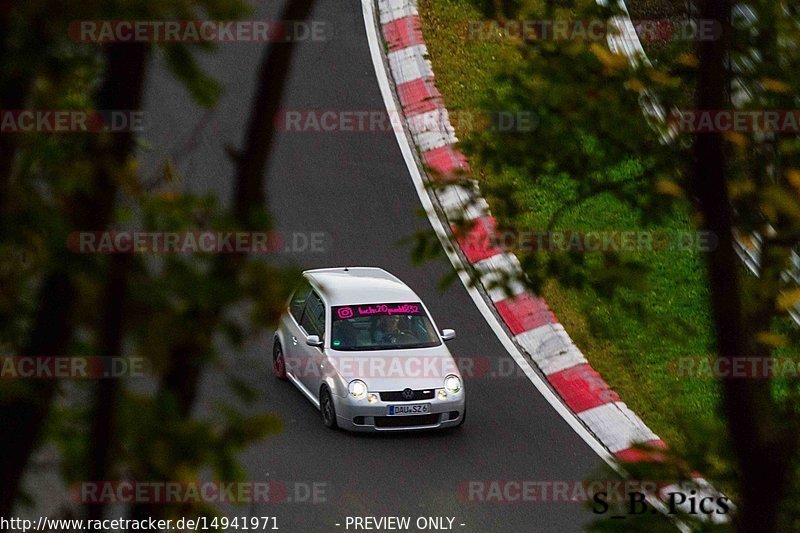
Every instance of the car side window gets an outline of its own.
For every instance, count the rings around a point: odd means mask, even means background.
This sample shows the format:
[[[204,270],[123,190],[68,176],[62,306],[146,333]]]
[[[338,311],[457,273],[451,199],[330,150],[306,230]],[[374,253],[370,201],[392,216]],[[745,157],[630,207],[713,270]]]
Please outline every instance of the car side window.
[[[308,296],[311,291],[311,286],[306,282],[295,291],[290,302],[290,312],[297,322],[300,323],[303,312]]]
[[[325,307],[320,297],[313,290],[307,299],[305,310],[300,323],[309,335],[318,335],[321,339],[324,335],[325,327]]]

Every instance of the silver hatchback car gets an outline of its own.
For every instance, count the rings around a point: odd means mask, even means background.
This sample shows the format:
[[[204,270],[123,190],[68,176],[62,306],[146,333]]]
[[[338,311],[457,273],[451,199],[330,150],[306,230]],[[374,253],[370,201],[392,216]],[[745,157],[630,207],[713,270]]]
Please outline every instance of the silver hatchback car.
[[[294,293],[275,333],[272,360],[273,372],[278,378],[290,380],[321,412],[324,424],[331,429],[337,427],[357,431],[385,431],[431,429],[460,426],[465,420],[465,393],[463,380],[455,361],[443,342],[455,338],[454,330],[445,329],[440,334],[420,298],[398,278],[379,268],[344,267],[312,270],[303,273],[303,283]]]

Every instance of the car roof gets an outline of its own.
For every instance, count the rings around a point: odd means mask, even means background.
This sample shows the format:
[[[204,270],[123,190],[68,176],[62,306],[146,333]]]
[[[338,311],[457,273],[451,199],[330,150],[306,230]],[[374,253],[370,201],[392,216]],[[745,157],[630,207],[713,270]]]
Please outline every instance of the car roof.
[[[356,304],[412,302],[420,301],[419,297],[402,281],[390,273],[380,268],[372,267],[339,267],[309,270],[303,273],[323,295],[330,305],[351,305]]]

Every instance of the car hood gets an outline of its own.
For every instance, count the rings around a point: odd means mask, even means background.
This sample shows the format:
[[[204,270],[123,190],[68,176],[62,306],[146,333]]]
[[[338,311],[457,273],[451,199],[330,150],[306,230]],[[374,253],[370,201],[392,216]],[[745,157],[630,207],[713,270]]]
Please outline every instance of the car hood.
[[[460,375],[456,362],[444,344],[436,347],[411,349],[362,351],[328,351],[328,360],[342,378],[348,382],[354,379],[360,379],[367,383],[368,389],[373,392],[398,391],[408,388],[416,390],[425,389],[442,388],[444,378],[450,374]]]

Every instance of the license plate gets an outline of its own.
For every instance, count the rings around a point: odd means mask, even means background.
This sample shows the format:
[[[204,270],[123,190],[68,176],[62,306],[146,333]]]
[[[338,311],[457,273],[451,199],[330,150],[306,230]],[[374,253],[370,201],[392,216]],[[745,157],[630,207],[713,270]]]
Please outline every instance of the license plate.
[[[403,416],[412,415],[431,414],[431,404],[427,403],[427,404],[396,405],[389,406],[389,416]]]

